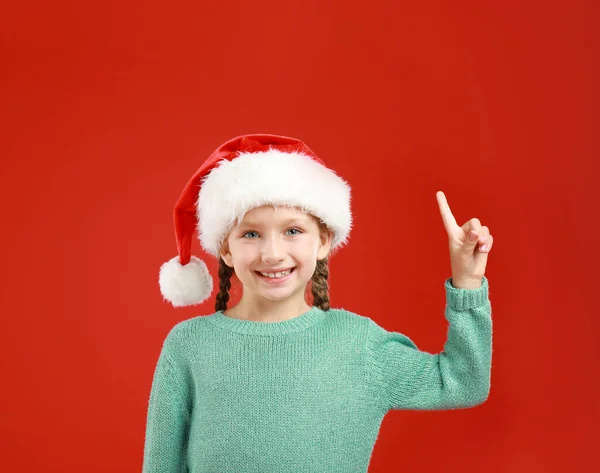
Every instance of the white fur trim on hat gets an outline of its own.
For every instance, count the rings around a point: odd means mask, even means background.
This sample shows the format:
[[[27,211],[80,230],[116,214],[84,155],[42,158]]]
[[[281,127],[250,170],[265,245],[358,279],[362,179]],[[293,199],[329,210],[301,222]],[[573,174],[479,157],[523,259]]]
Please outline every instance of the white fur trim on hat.
[[[270,204],[294,206],[310,213],[322,220],[333,231],[332,248],[345,244],[352,225],[352,218],[350,210],[350,186],[332,170],[324,166],[309,156],[298,152],[287,153],[276,149],[252,153],[243,152],[230,161],[222,160],[207,176],[201,186],[197,203],[198,231],[199,239],[205,251],[214,256],[218,256],[221,243],[228,232],[252,208]]]
[[[181,266],[178,255],[161,266],[159,277],[159,283],[161,292],[165,299],[172,303],[173,307],[180,307],[199,304],[208,298],[212,292],[213,284],[212,278],[205,263],[197,257],[192,256],[188,264]]]

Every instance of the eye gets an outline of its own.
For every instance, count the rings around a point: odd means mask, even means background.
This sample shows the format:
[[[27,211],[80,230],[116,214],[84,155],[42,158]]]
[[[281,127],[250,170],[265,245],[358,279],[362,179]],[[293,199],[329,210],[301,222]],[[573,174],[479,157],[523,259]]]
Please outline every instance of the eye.
[[[258,233],[255,231],[248,231],[242,235],[242,238],[251,239],[255,239],[258,237]],[[295,236],[304,232],[297,228],[292,228],[288,230],[287,229],[286,233],[291,236]]]

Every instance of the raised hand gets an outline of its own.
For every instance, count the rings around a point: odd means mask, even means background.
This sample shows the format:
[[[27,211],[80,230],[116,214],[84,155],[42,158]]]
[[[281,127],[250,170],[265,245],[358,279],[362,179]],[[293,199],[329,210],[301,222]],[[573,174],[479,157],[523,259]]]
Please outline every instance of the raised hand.
[[[452,285],[457,288],[472,289],[480,287],[485,271],[488,255],[493,244],[493,238],[487,226],[482,226],[478,218],[473,218],[466,222],[462,227],[458,225],[451,211],[443,191],[437,191],[436,196],[443,222],[448,235],[450,253],[452,277]]]

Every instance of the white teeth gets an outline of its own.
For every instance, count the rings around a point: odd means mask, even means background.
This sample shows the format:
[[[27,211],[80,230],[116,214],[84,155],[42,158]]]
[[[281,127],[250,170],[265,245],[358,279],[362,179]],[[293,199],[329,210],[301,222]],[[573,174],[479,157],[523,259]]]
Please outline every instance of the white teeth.
[[[274,278],[278,278],[286,276],[290,274],[291,272],[291,270],[289,270],[284,272],[270,273],[263,273],[261,272],[260,274],[266,277]]]

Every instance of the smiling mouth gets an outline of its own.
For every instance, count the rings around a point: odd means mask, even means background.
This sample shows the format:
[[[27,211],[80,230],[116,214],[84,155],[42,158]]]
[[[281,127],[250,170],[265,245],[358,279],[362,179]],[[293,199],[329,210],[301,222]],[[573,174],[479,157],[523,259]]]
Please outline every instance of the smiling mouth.
[[[257,274],[265,278],[272,279],[278,279],[283,278],[289,275],[293,272],[295,268],[292,268],[285,271],[277,272],[262,272],[256,271]]]

